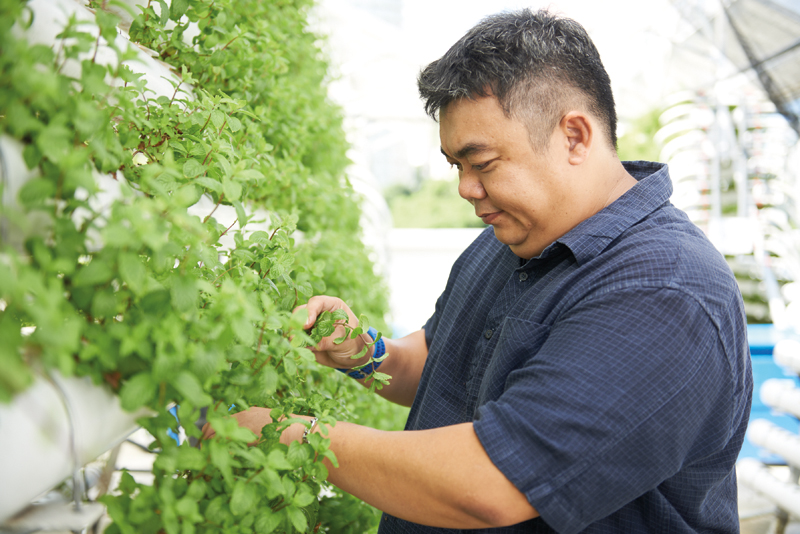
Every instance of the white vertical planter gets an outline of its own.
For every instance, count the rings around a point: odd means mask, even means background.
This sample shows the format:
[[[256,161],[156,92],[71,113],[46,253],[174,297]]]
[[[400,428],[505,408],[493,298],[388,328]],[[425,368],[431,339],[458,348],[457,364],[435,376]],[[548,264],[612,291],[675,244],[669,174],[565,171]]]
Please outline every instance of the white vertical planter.
[[[0,404],[0,525],[23,509],[32,501],[70,476],[74,471],[116,445],[137,429],[136,418],[148,414],[143,410],[133,415],[122,410],[117,397],[109,388],[93,384],[88,378],[63,377],[55,373],[49,377],[39,376],[31,387],[19,394],[8,404]],[[29,0],[28,5],[34,15],[31,26],[25,29],[15,27],[13,31],[33,44],[43,44],[59,50],[59,35],[71,15],[75,15],[82,29],[91,32],[99,31],[94,23],[94,16],[81,1],[73,0]],[[22,157],[22,143],[3,135],[0,139],[0,181],[3,187],[2,205],[10,209],[9,217],[13,217],[18,192],[25,182],[38,173],[27,168]],[[155,59],[144,49],[133,45],[123,33],[118,33],[116,43],[121,49],[136,49],[137,57],[127,63],[133,71],[142,73],[152,97],[173,95],[174,87],[167,79],[177,84],[180,80],[165,64]],[[95,176],[102,192],[91,200],[94,208],[108,206],[119,197],[119,182],[97,172]],[[101,40],[95,59],[101,64],[116,64],[117,54]],[[20,248],[8,221],[0,219],[3,241]],[[79,63],[72,61],[66,63],[62,70],[66,75],[78,76]]]
[[[123,411],[117,396],[107,388],[93,384],[89,378],[64,377],[53,373],[51,380],[39,376],[32,386],[15,397],[10,405],[0,405],[0,524],[22,510],[33,500],[71,475],[73,469],[93,460],[122,441],[137,428],[136,419],[148,413],[144,411],[134,414]]]

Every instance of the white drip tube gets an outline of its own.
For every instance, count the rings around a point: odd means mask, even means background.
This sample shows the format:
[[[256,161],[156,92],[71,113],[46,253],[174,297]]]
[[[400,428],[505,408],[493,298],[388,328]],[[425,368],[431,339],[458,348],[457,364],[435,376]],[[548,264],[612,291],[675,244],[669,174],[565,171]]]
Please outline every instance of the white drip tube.
[[[760,391],[761,398],[764,403],[775,410],[800,418],[800,389],[795,385],[795,381],[791,379],[783,379],[773,378],[765,381],[762,385]]]
[[[739,461],[737,465],[737,475],[740,482],[768,498],[789,514],[800,517],[800,486],[782,481],[775,477],[766,466],[754,458],[746,458]]]
[[[793,339],[784,339],[777,342],[774,347],[773,354],[773,359],[777,364],[790,370],[800,375],[800,341]]]
[[[752,443],[769,451],[783,458],[789,464],[796,467],[800,467],[800,435],[792,433],[780,427],[765,419],[758,419],[751,422],[748,429],[748,438]]]

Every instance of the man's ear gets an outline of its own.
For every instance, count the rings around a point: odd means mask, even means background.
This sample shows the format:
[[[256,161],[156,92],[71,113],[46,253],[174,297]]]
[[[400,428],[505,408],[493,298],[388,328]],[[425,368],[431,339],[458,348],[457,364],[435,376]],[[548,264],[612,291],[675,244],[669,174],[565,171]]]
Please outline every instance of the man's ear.
[[[559,126],[565,138],[566,146],[568,149],[568,160],[571,165],[578,165],[584,162],[588,158],[593,142],[593,124],[586,114],[579,111],[571,111],[562,118]]]

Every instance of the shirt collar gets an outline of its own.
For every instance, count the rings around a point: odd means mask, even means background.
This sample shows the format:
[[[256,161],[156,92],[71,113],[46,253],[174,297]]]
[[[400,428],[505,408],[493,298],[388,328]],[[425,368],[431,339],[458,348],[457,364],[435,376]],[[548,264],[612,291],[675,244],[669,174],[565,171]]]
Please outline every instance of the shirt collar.
[[[669,201],[672,191],[672,187],[667,165],[663,163],[640,161],[623,162],[623,167],[639,182],[614,202],[593,216],[583,221],[545,249],[538,258],[543,259],[555,253],[561,248],[559,244],[568,247],[579,265],[591,260],[602,252],[609,244],[626,230]]]

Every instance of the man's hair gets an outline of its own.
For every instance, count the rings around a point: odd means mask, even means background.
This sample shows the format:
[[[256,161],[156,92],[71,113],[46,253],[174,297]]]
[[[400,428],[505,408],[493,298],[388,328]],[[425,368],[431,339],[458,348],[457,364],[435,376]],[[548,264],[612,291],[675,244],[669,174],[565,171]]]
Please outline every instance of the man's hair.
[[[428,65],[419,75],[418,86],[427,113],[436,121],[439,112],[452,102],[464,98],[476,98],[494,95],[507,116],[521,121],[528,129],[533,147],[545,148],[554,129],[566,113],[572,109],[582,109],[599,119],[612,146],[616,148],[616,115],[610,80],[603,66],[598,52],[584,28],[573,20],[557,16],[544,10],[534,12],[526,9],[516,12],[505,12],[485,18],[452,46],[444,56]]]

